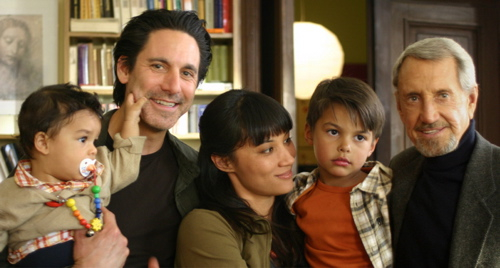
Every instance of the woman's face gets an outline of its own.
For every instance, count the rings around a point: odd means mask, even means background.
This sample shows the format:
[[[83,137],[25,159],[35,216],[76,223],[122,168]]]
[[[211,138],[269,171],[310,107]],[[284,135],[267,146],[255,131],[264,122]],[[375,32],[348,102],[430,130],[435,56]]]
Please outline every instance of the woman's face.
[[[27,41],[27,35],[25,31],[21,28],[17,27],[12,27],[5,30],[0,37],[0,62],[10,66],[16,64],[21,57],[26,53]]]
[[[229,162],[229,168],[228,173],[237,195],[251,203],[261,198],[267,198],[288,193],[293,187],[293,180],[292,166],[295,160],[296,150],[289,133],[286,132],[281,135],[273,136],[259,145],[255,145],[248,143],[234,152],[234,157]]]

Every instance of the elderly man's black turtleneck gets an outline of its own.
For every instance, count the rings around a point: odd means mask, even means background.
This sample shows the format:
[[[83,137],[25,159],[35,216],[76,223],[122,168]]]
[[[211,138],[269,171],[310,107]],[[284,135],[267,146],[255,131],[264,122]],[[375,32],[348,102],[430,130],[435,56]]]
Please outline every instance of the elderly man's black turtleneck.
[[[395,250],[395,267],[448,267],[450,246],[457,205],[466,168],[476,142],[475,123],[472,119],[469,128],[464,134],[456,150],[443,156],[426,158],[423,167],[422,173],[416,184],[409,201],[402,225],[398,246]]]

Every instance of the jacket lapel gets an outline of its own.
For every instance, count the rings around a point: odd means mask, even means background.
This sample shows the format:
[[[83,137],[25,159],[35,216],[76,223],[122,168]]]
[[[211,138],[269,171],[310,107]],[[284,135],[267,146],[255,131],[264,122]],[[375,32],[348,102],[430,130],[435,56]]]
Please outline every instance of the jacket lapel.
[[[393,248],[396,248],[402,223],[405,213],[407,205],[417,180],[421,173],[424,158],[413,148],[414,154],[411,158],[403,158],[411,160],[403,164],[404,163],[395,163],[395,165],[400,165],[400,167],[394,166],[393,169],[393,180],[392,189],[389,198],[391,206],[390,211],[391,218],[390,219],[393,237]]]
[[[476,264],[489,229],[492,228],[493,219],[491,210],[495,204],[488,204],[488,197],[494,193],[496,188],[491,168],[492,163],[492,149],[490,144],[477,133],[477,142],[467,168],[463,183],[459,201],[457,207],[457,214],[455,218],[454,228],[450,256],[450,267],[463,267],[463,265],[472,265]]]

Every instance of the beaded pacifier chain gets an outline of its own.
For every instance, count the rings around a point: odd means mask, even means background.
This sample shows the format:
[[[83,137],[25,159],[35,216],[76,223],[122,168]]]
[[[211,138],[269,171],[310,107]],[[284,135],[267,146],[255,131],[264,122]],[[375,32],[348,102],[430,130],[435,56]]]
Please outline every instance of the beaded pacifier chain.
[[[85,219],[83,217],[80,212],[76,206],[76,202],[72,197],[66,200],[45,202],[45,204],[52,207],[56,207],[60,206],[64,203],[73,211],[73,215],[77,218],[82,226],[87,229],[86,237],[92,237],[94,234],[102,229],[103,224],[101,220],[102,212],[102,205],[99,193],[101,190],[100,186],[96,185],[97,181],[97,172],[95,166],[95,160],[85,159],[80,163],[80,172],[85,178],[92,172],[93,176],[92,180],[94,184],[91,189],[94,196],[95,212],[95,217],[89,222]]]

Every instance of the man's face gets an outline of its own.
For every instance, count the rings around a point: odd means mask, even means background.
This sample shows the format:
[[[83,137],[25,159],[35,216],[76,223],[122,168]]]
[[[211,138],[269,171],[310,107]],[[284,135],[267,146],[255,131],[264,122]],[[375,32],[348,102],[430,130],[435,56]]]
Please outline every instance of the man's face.
[[[166,29],[152,32],[142,51],[138,54],[135,66],[132,71],[118,61],[118,78],[126,87],[126,94],[133,92],[135,98],[145,96],[149,101],[142,107],[141,120],[141,130],[147,128],[153,131],[162,131],[170,129],[184,113],[188,111],[193,101],[198,82],[198,76],[200,61],[200,52],[195,39],[186,33],[179,31]]]
[[[432,157],[446,154],[456,149],[460,140],[467,129],[475,111],[478,95],[477,86],[469,94],[463,90],[459,82],[455,60],[451,57],[436,61],[425,60],[408,57],[404,61],[400,69],[396,95],[397,105],[401,119],[405,126],[407,134],[418,150],[426,157]]]

